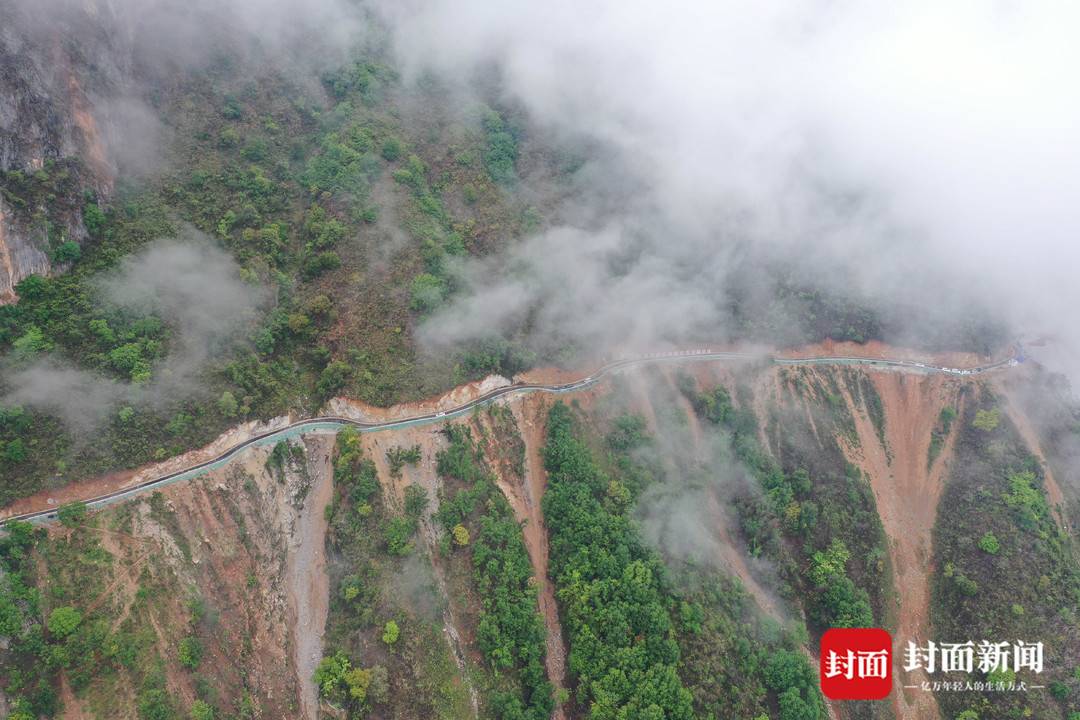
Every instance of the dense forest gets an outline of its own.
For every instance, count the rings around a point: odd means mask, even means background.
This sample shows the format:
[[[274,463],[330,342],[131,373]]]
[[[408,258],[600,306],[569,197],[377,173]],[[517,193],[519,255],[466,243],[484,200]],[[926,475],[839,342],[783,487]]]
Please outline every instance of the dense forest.
[[[648,440],[632,417],[621,415],[606,442],[607,459],[598,460],[571,408],[557,403],[548,416],[548,440],[543,455],[552,480],[544,501],[545,519],[551,530],[551,565],[570,646],[570,669],[577,682],[576,700],[589,717],[720,718],[739,707],[746,717],[769,717],[772,711],[783,720],[812,720],[824,712],[812,667],[798,649],[797,636],[764,626],[737,581],[722,572],[674,563],[672,568],[644,541],[631,513],[636,498],[655,478],[648,467],[633,459],[633,451]]]

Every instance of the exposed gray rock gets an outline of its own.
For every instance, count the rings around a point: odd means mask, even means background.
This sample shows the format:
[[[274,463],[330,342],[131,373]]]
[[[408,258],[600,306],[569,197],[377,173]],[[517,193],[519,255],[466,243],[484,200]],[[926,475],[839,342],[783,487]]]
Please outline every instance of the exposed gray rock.
[[[14,285],[22,279],[31,274],[47,274],[50,270],[50,263],[48,257],[40,246],[45,244],[35,238],[35,234],[19,224],[12,221],[12,213],[0,195],[0,302],[6,303],[15,300]]]
[[[16,300],[14,286],[28,275],[54,272],[49,259],[49,247],[71,240],[81,243],[87,236],[81,213],[83,192],[90,190],[104,201],[108,199],[117,170],[108,138],[118,135],[110,104],[102,98],[120,98],[131,77],[131,51],[122,46],[128,43],[108,3],[53,0],[37,3],[0,0],[0,127],[0,304]],[[52,191],[33,198],[20,193],[20,184],[5,176],[15,171],[25,177],[50,170],[56,164],[70,176],[60,193]]]

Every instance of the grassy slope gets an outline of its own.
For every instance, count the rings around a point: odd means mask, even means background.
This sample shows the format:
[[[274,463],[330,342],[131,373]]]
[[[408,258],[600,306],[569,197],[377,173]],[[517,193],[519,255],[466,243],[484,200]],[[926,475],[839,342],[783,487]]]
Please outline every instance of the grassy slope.
[[[1077,622],[1077,608],[1080,603],[1080,567],[1073,542],[1057,527],[1048,510],[1042,483],[1043,471],[1006,417],[993,415],[997,408],[994,396],[987,391],[955,422],[960,424],[955,460],[942,499],[935,534],[935,575],[933,581],[932,623],[938,642],[1042,641],[1046,647],[1045,670],[1039,677],[1029,672],[1019,673],[1022,680],[1052,688],[1019,693],[938,693],[939,704],[950,716],[971,708],[982,718],[1040,717],[1061,718],[1080,710],[1080,633]],[[981,428],[975,425],[982,410]],[[990,533],[995,542],[983,539]]]
[[[216,497],[220,527],[238,523],[220,551],[233,576],[223,576],[217,563],[191,564],[191,543],[205,540],[205,527],[195,536],[160,493],[70,522],[50,534],[22,525],[0,543],[0,561],[8,574],[0,587],[0,608],[17,607],[17,616],[2,615],[18,623],[0,630],[12,640],[0,657],[0,675],[16,718],[56,715],[62,709],[61,675],[82,708],[98,717],[125,717],[136,711],[142,719],[163,720],[188,717],[193,704],[204,703],[217,709],[216,717],[226,720],[297,711],[288,665],[267,668],[255,649],[267,627],[269,590],[259,583],[267,583],[280,559],[266,554],[252,536],[274,537],[268,527],[244,527],[244,516],[251,516],[251,503],[265,502],[251,480],[238,473],[227,480],[233,487]],[[63,632],[52,623],[56,611],[73,608],[79,620],[73,631]],[[222,585],[246,574],[247,584]],[[143,515],[138,532],[133,529],[136,515]]]
[[[325,656],[343,653],[355,667],[384,667],[389,681],[388,691],[362,699],[350,698],[345,687],[322,691],[323,698],[356,711],[373,709],[379,717],[396,718],[421,717],[456,718],[471,714],[468,693],[442,632],[442,603],[423,550],[416,548],[417,517],[388,506],[372,461],[364,456],[355,433],[339,434],[335,465],[335,498],[327,513],[331,523],[326,545],[331,559],[330,611],[325,633]],[[382,640],[387,622],[396,622],[400,635],[393,643]],[[394,583],[396,577],[408,577],[404,585]]]
[[[802,400],[791,394],[783,406],[770,408],[766,434],[771,446],[766,450],[758,443],[758,421],[750,407],[750,390],[742,389],[737,409],[725,387],[699,388],[692,378],[684,376],[678,383],[700,417],[711,424],[733,447],[735,456],[750,469],[756,486],[735,492],[734,502],[751,555],[765,557],[777,566],[781,582],[780,594],[804,613],[813,636],[830,627],[879,627],[886,621],[884,604],[888,595],[888,570],[884,534],[868,482],[844,458],[834,437],[852,432],[851,420],[842,404],[826,403],[817,418],[817,435],[810,427],[804,413],[789,411]],[[873,703],[849,703],[851,717],[875,717],[888,709]],[[819,388],[821,398],[827,396],[824,388]]]

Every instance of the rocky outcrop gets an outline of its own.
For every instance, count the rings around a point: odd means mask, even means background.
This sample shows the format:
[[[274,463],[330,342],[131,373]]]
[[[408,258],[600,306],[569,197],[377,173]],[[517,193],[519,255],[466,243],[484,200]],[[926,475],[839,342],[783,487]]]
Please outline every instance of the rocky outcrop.
[[[24,230],[9,220],[12,214],[0,195],[0,303],[12,302],[16,299],[14,285],[27,276],[33,274],[47,274],[51,268],[48,257],[35,239],[33,234]]]
[[[95,190],[106,191],[110,187],[116,172],[107,141],[112,101],[124,95],[132,80],[134,63],[130,40],[120,16],[114,14],[110,3],[49,0],[33,3],[16,0],[0,0],[0,83],[0,170],[39,171],[47,161],[78,157],[88,169],[86,180]]]
[[[51,273],[50,250],[66,241],[82,242],[87,236],[80,211],[86,190],[107,200],[117,172],[108,137],[117,126],[112,100],[121,96],[131,76],[132,54],[108,3],[53,1],[37,3],[0,0],[0,151],[0,303],[15,300],[14,286],[27,275]]]

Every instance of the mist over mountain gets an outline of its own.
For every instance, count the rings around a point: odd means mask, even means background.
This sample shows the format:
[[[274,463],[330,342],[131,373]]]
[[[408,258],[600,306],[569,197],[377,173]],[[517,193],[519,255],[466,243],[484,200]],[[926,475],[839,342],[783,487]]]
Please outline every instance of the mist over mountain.
[[[0,716],[13,718],[574,720],[1080,718],[1080,406],[1077,402],[1080,196],[1080,8],[1054,0],[883,4],[806,0],[787,3],[456,0],[0,0]],[[875,701],[833,701],[819,669],[842,661],[821,643],[841,628],[885,628],[891,635],[892,683]],[[999,667],[917,668],[900,661],[910,643],[954,655],[1000,641]]]
[[[209,362],[243,343],[258,306],[265,298],[265,292],[238,279],[236,263],[195,229],[187,228],[176,238],[159,239],[100,280],[96,292],[105,308],[136,317],[145,329],[110,355],[110,362],[127,370],[134,383],[121,383],[99,373],[77,369],[68,358],[15,359],[8,371],[9,392],[4,398],[4,403],[26,405],[54,412],[82,434],[98,430],[118,403],[154,406],[199,394],[197,379]],[[90,327],[96,334],[116,337],[108,322]],[[162,320],[171,326],[172,332],[160,336]],[[161,360],[161,345],[170,345],[168,356]]]
[[[1078,342],[1061,310],[1075,302],[1068,294],[1080,166],[1076,145],[1080,98],[1067,77],[1078,53],[1066,31],[1076,11],[1062,4],[918,3],[895,9],[805,1],[782,8],[745,8],[727,2],[659,8],[614,2],[549,4],[464,2],[351,3],[335,0],[303,5],[255,0],[232,3],[79,3],[57,0],[31,6],[10,1],[9,51],[37,58],[34,73],[48,75],[49,46],[67,48],[72,68],[86,62],[108,69],[80,89],[93,113],[99,138],[76,132],[100,161],[109,184],[117,169],[162,168],[169,139],[151,87],[173,73],[201,72],[223,55],[262,65],[313,91],[322,72],[389,28],[391,55],[409,86],[433,77],[453,88],[457,108],[492,99],[522,108],[524,127],[576,159],[561,200],[544,208],[545,222],[502,257],[452,269],[460,292],[419,331],[435,349],[498,331],[526,336],[538,350],[568,342],[631,345],[743,337],[768,324],[765,340],[796,343],[806,339],[798,320],[760,309],[795,289],[814,288],[879,315],[878,335],[905,344],[973,347],[971,327],[998,326],[990,342],[1052,334],[1065,349]],[[525,176],[508,192],[545,194],[551,176]]]
[[[891,8],[846,3],[802,2],[779,7],[720,2],[650,6],[634,3],[433,2],[381,4],[394,29],[397,54],[413,76],[433,70],[462,80],[495,70],[501,94],[526,106],[531,118],[560,137],[587,138],[603,149],[575,201],[599,209],[585,222],[568,221],[526,241],[516,258],[533,271],[470,279],[471,293],[430,323],[430,335],[483,333],[483,325],[521,313],[523,305],[540,304],[539,331],[589,338],[701,337],[703,326],[731,330],[732,321],[719,297],[756,271],[766,299],[772,289],[761,269],[777,262],[797,266],[797,276],[890,315],[888,339],[911,343],[956,332],[961,320],[986,314],[1025,338],[1052,332],[1064,347],[1080,347],[1068,310],[1078,299],[1069,278],[1078,261],[1072,240],[1078,226],[1080,94],[1068,77],[1080,54],[1070,35],[1078,11],[1065,3],[909,3]],[[619,203],[607,205],[599,199],[614,185],[626,190]]]

